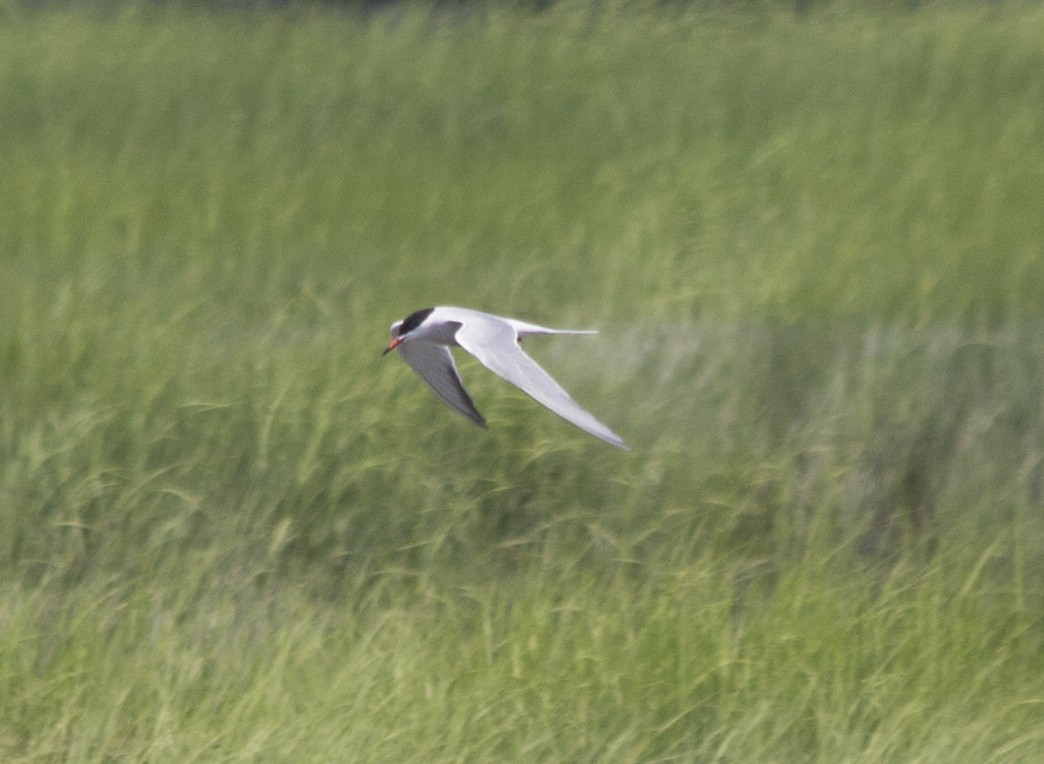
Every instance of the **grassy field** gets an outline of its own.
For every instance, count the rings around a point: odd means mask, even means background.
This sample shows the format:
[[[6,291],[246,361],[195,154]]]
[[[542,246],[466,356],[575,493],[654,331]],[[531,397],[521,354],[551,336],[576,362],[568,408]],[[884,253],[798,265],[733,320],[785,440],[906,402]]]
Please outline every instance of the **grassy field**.
[[[537,15],[505,10],[434,14],[418,6],[365,17],[317,9],[223,12],[138,5],[31,10],[6,4],[0,24],[0,760],[7,762],[1023,762],[1044,760],[1044,86],[1044,13],[1038,5],[955,5],[910,12],[826,8],[797,18],[763,8],[700,11],[568,4]],[[600,336],[535,339],[529,349],[580,401],[633,445],[625,454],[570,427],[463,356],[460,370],[491,427],[483,432],[441,405],[396,357],[380,358],[391,321],[428,304],[462,304],[553,325],[600,328]]]

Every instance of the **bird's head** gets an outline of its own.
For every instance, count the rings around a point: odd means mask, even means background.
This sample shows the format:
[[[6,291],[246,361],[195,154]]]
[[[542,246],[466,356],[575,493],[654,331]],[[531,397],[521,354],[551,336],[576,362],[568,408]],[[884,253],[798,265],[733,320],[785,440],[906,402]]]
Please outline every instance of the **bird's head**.
[[[392,339],[381,355],[386,354],[408,339],[412,333],[418,330],[435,308],[426,308],[412,313],[403,320],[394,322],[390,328]]]

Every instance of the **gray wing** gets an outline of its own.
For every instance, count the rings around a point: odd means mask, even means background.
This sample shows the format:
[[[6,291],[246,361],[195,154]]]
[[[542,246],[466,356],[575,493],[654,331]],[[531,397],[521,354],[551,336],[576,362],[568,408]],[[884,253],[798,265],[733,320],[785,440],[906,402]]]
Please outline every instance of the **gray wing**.
[[[621,437],[576,403],[563,388],[520,348],[515,329],[506,322],[498,320],[466,320],[456,334],[456,341],[490,370],[519,388],[555,413],[588,433],[624,450],[630,450]]]
[[[458,373],[451,353],[448,347],[420,340],[400,343],[395,349],[403,359],[429,386],[438,396],[456,411],[480,426],[486,428],[487,424],[463,386]]]

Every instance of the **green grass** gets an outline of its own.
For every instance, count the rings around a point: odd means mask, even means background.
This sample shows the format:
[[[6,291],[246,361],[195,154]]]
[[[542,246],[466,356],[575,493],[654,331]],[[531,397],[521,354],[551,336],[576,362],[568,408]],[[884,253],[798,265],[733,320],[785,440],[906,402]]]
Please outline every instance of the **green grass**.
[[[4,762],[371,761],[1025,762],[1044,758],[1044,88],[1044,13],[1034,5],[960,6],[872,13],[832,5],[798,18],[767,10],[564,6],[539,14],[490,9],[440,15],[418,6],[365,16],[314,9],[214,12],[130,4],[102,9],[4,7],[0,38],[0,757]],[[391,321],[427,304],[460,304],[561,326],[598,326],[599,338],[544,338],[528,348],[580,401],[632,443],[626,455],[571,428],[464,357],[457,360],[490,429],[482,432],[440,404],[397,358],[379,359]]]

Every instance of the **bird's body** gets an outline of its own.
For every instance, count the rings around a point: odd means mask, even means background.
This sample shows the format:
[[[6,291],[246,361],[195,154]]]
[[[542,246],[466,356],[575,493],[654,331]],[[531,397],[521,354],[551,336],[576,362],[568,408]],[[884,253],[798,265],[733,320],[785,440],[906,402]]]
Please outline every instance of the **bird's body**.
[[[518,387],[550,410],[589,433],[626,451],[627,446],[619,436],[576,403],[561,386],[521,349],[519,342],[524,337],[545,334],[595,334],[590,330],[559,330],[459,307],[435,307],[417,311],[391,325],[392,339],[384,353],[395,349],[409,366],[452,408],[480,426],[486,427],[486,423],[463,386],[449,348],[455,346],[463,347],[490,370]]]

